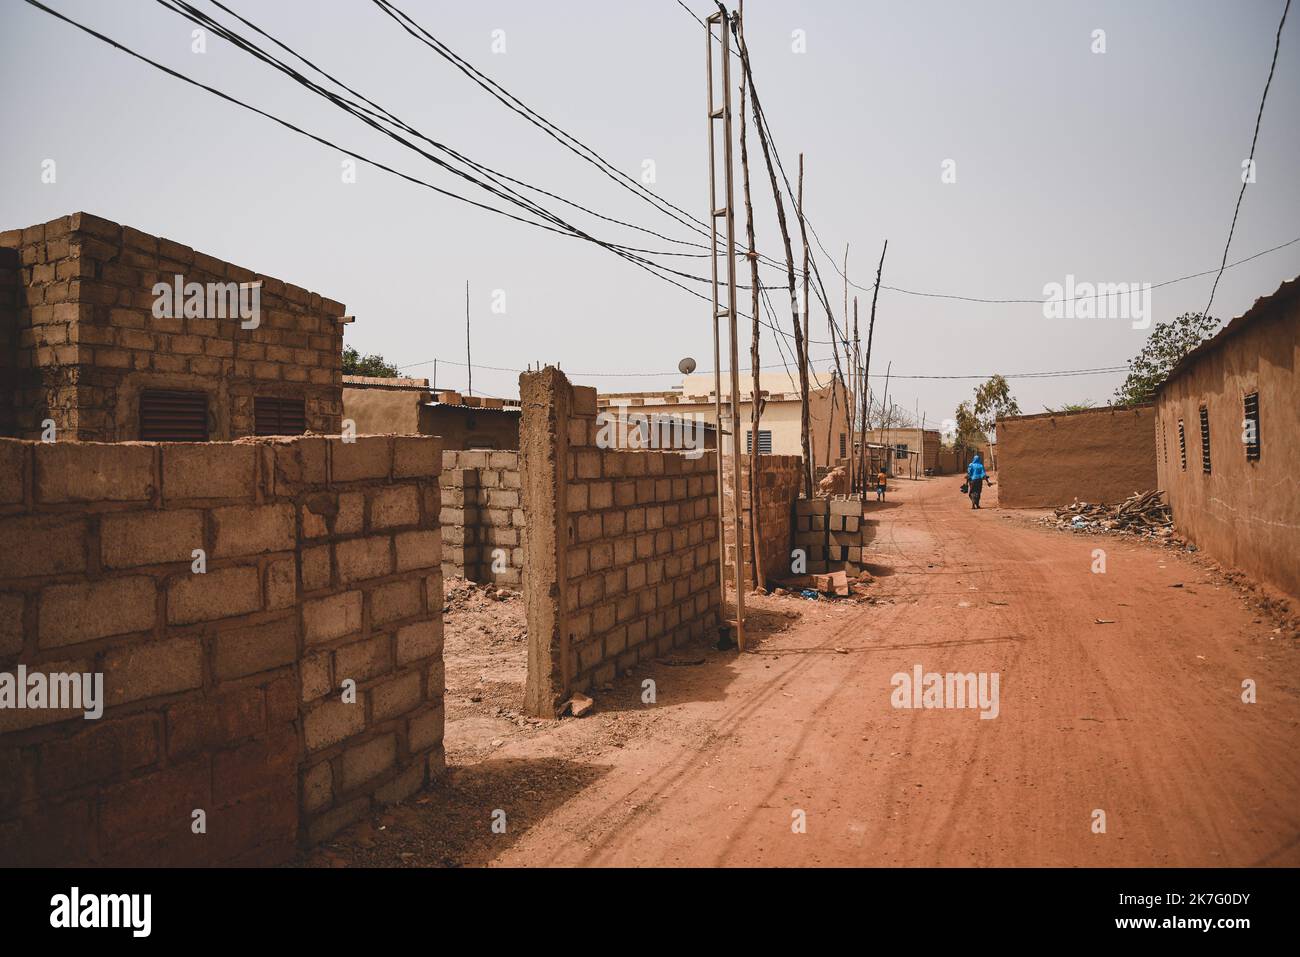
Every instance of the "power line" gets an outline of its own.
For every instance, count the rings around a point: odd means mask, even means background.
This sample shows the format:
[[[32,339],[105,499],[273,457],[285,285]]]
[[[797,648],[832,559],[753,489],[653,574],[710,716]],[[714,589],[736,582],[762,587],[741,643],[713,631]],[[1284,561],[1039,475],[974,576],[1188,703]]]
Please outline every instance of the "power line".
[[[1289,9],[1291,0],[1286,0],[1275,38],[1275,46],[1268,75],[1258,109],[1247,167],[1243,172],[1241,188],[1238,195],[1220,267],[1211,290],[1203,315],[1209,317],[1217,286],[1225,266],[1245,191],[1254,169],[1254,157],[1261,124],[1264,107],[1274,74],[1279,52],[1281,34]]]
[[[1114,374],[1128,371],[1126,366],[1116,366],[1074,370],[1001,374],[1007,379],[1071,377],[1089,375]],[[681,373],[677,371],[652,372],[565,371],[570,376],[620,378],[680,377]],[[988,380],[994,373],[963,375],[904,375],[891,373],[888,378],[908,380]],[[440,364],[462,367],[466,364],[440,358],[403,365],[397,368],[403,370],[430,364],[436,361]],[[511,373],[521,373],[531,371],[523,368],[490,366],[475,364],[474,369]],[[760,371],[784,368],[789,372],[789,366],[783,363],[759,366]],[[884,379],[886,375],[874,374],[870,378]],[[752,367],[736,370],[740,372],[753,372]],[[706,370],[695,374],[702,375],[713,371]],[[829,357],[815,361],[830,362]]]
[[[25,0],[28,4],[173,77],[270,120],[314,141],[374,167],[453,199],[550,232],[584,239],[609,250],[660,279],[698,298],[708,300],[702,294],[683,285],[663,273],[668,273],[701,282],[708,279],[672,269],[587,234],[534,204],[513,197],[456,168],[378,125],[373,119],[345,103],[343,99],[298,74],[304,85],[443,168],[508,201],[563,226],[558,228],[465,197],[346,148],[209,85],[203,83],[162,64],[91,28],[35,0]],[[291,75],[295,72],[289,66],[280,66]]]

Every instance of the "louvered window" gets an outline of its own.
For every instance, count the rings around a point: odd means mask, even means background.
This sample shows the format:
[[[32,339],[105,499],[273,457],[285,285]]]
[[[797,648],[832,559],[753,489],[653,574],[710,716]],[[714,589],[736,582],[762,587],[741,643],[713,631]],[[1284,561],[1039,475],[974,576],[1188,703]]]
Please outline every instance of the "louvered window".
[[[1199,410],[1201,438],[1202,460],[1203,474],[1211,474],[1210,435],[1209,420],[1207,407],[1202,405]]]
[[[759,430],[758,449],[760,455],[768,455],[772,454],[772,434],[770,430]],[[747,430],[746,435],[746,454],[752,454],[753,448],[753,434],[752,430]]]
[[[1247,461],[1259,461],[1261,453],[1261,444],[1259,414],[1259,397],[1257,392],[1245,396],[1244,403],[1243,439],[1245,444]]]
[[[303,434],[306,430],[305,413],[305,401],[301,399],[269,397],[254,397],[254,411],[255,417],[254,434],[258,436],[293,435]]]
[[[206,442],[209,438],[207,408],[208,396],[203,392],[168,390],[144,390],[140,398],[140,424],[139,433],[141,441],[181,441]]]
[[[1187,464],[1186,453],[1186,445],[1184,421],[1181,419],[1178,420],[1178,438],[1181,470],[1186,471]]]

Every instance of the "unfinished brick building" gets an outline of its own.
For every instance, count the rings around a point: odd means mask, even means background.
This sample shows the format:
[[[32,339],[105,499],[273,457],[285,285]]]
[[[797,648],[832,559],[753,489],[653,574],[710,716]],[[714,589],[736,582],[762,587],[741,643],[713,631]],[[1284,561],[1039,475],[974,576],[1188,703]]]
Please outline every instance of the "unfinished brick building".
[[[302,288],[217,259],[182,244],[81,212],[0,235],[0,433],[28,439],[50,434],[45,423],[53,423],[56,437],[100,441],[155,440],[226,440],[248,435],[338,433],[342,406],[341,358],[344,306]],[[240,316],[240,303],[257,307],[256,322]]]
[[[53,443],[0,439],[0,673],[103,674],[104,709],[97,721],[56,708],[0,710],[0,864],[86,865],[271,864],[363,817],[374,807],[410,796],[443,767],[443,679],[438,475],[441,453],[434,437],[300,437],[217,443]],[[205,831],[194,830],[194,811],[203,811]],[[194,548],[206,553],[202,571],[194,563]]]

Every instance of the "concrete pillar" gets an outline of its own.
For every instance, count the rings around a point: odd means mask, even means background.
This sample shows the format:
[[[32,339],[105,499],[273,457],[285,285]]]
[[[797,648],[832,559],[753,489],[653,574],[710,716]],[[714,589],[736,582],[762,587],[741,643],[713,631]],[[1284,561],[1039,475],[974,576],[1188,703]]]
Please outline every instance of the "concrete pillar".
[[[568,674],[571,638],[566,629],[566,577],[563,558],[568,532],[566,512],[568,467],[568,423],[572,406],[572,388],[564,374],[554,367],[520,374],[522,414],[519,433],[521,497],[528,527],[524,552],[523,579],[529,647],[525,708],[533,716],[553,717],[566,698],[572,676]]]

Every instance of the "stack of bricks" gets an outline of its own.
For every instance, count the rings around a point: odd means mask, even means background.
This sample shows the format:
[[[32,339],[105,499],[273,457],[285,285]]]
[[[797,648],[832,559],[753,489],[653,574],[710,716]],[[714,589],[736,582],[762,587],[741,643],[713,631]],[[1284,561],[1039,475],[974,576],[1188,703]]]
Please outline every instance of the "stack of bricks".
[[[443,538],[442,569],[444,577],[462,577],[471,581],[517,589],[522,585],[525,522],[520,493],[519,453],[515,451],[448,450],[443,452],[440,481],[442,496],[440,522]]]
[[[791,555],[795,525],[793,507],[802,490],[802,456],[761,455],[759,459],[760,505],[759,511],[760,553],[763,566],[764,579],[785,577],[791,574]],[[752,582],[752,542],[753,512],[749,487],[750,456],[742,456],[742,515],[745,531],[743,581]],[[725,506],[729,516],[734,506],[734,493],[730,457],[725,457],[723,470]],[[727,536],[726,559],[728,582],[734,581],[735,548],[731,536],[731,522],[724,521],[724,532]]]
[[[817,574],[841,570],[856,574],[864,560],[866,528],[863,522],[863,501],[860,497],[838,496],[831,498],[799,498],[795,503],[796,525],[795,546],[806,551],[807,558],[806,573]]]
[[[719,615],[716,460],[714,452],[628,451],[600,448],[595,389],[572,386],[558,369],[521,374],[522,417],[520,462],[528,529],[524,583],[531,659],[525,704],[535,714],[554,714],[569,694],[605,684],[642,661],[665,654],[685,642],[715,635]]]
[[[410,795],[442,768],[443,682],[438,519],[440,448],[434,437],[360,437],[354,442],[306,437],[221,443],[43,443],[0,438],[0,674],[102,675],[104,708],[98,720],[86,720],[81,710],[0,709],[0,861],[69,865],[275,864],[384,803]],[[355,704],[341,695],[355,681]]]
[[[40,438],[44,419],[53,419],[60,436],[97,441],[137,440],[139,396],[145,388],[207,392],[212,440],[227,440],[254,433],[254,395],[303,400],[307,430],[320,433],[339,433],[342,408],[342,304],[290,284],[217,259],[169,239],[153,236],[83,212],[20,230],[0,231],[0,348],[6,349],[0,367],[9,367],[0,400],[0,430],[24,438]],[[240,315],[208,316],[207,284],[242,284],[261,283],[257,328],[242,328]],[[171,315],[158,315],[155,283],[173,286],[177,278],[204,288],[204,317],[185,315],[185,301],[171,303]],[[18,305],[12,306],[13,270],[18,269]]]

